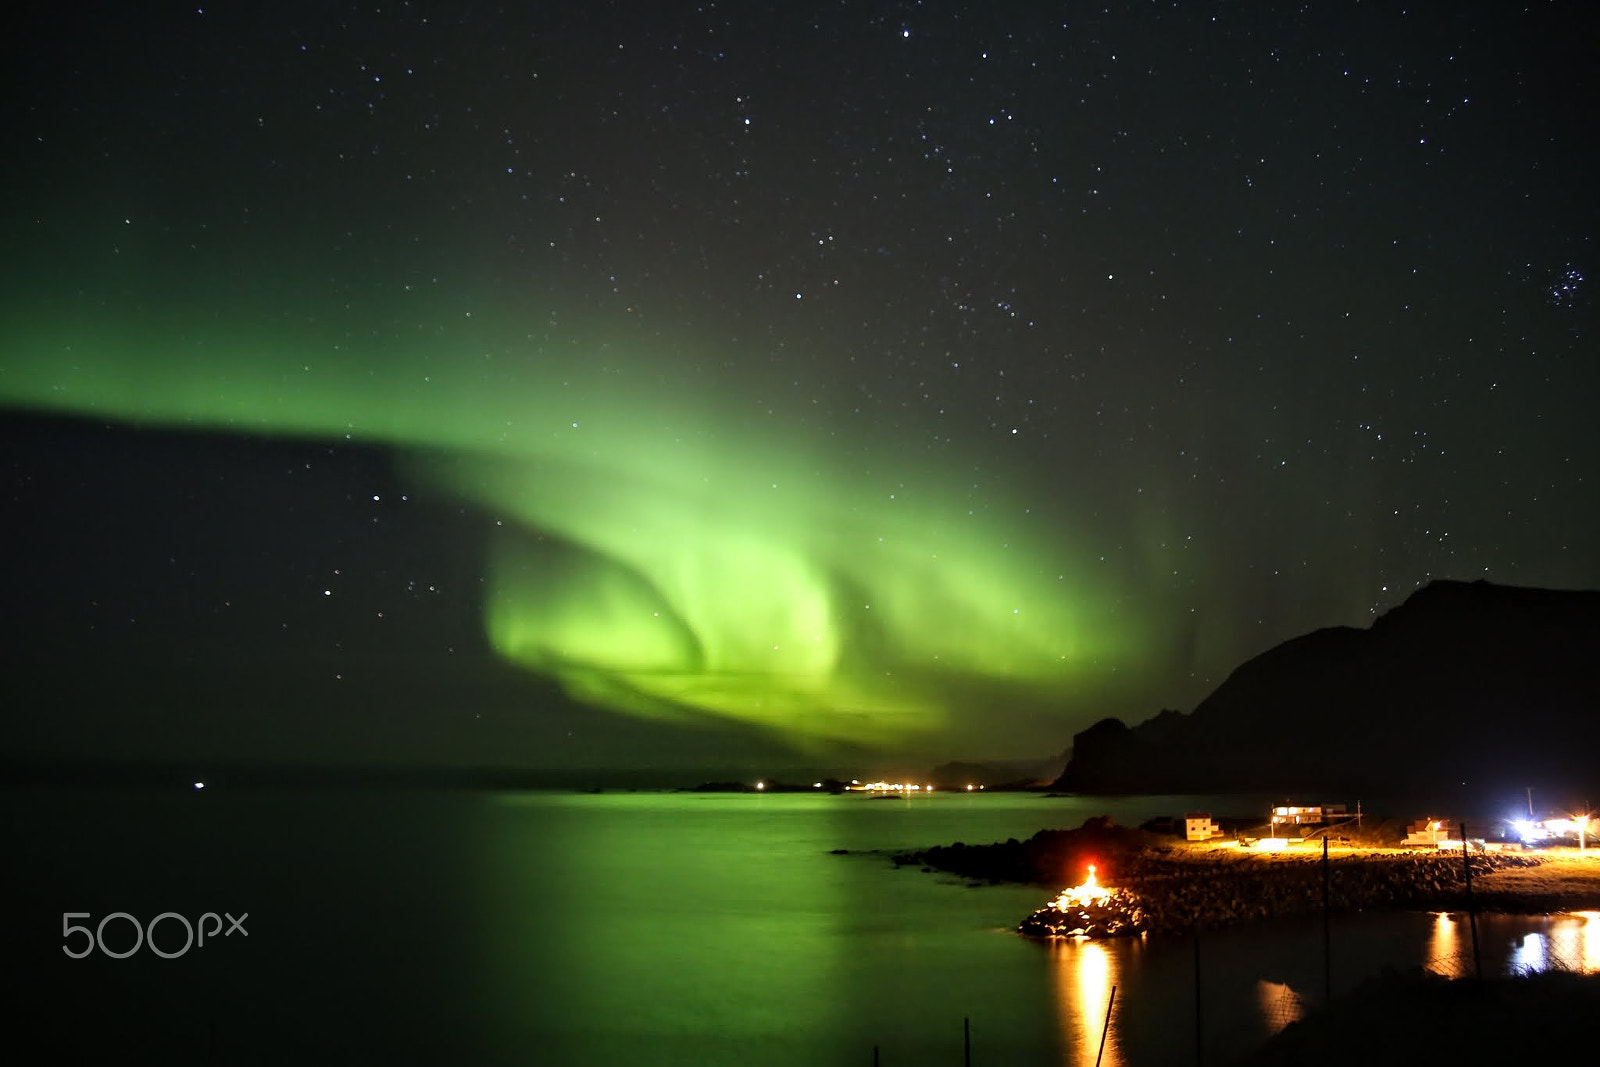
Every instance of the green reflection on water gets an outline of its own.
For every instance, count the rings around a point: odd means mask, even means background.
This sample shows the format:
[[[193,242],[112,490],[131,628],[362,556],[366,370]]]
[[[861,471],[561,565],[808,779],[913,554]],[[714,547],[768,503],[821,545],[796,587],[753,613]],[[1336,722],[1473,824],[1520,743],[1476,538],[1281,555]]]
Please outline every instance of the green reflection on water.
[[[752,1054],[775,1050],[799,1028],[823,1034],[836,1029],[837,926],[847,909],[841,897],[841,866],[824,855],[796,855],[796,809],[776,803],[768,813],[722,798],[546,796],[505,802],[515,816],[506,820],[493,887],[496,971],[503,976],[497,1015],[507,1045],[556,1054],[564,1062],[634,1061],[648,1047],[650,1062],[705,1060],[709,1044]]]
[[[884,856],[832,856],[832,848],[894,848],[947,840],[953,826],[965,825],[972,840],[1011,836],[1040,818],[1033,806],[950,799],[876,802],[852,796],[546,795],[500,798],[497,837],[482,880],[488,892],[482,908],[494,1047],[547,1063],[869,1063],[874,1044],[895,1061],[960,1053],[962,1016],[978,1021],[976,1043],[993,1057],[1055,1048],[1048,961],[1010,931],[1037,891],[1013,887],[970,891],[910,869],[897,872]]]

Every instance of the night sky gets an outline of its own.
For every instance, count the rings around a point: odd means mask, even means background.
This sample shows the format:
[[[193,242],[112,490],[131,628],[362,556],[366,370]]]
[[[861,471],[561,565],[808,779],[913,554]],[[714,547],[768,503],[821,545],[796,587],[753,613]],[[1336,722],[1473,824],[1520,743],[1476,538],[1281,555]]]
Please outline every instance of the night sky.
[[[1598,18],[1589,3],[1309,4],[315,4],[71,5],[15,20],[6,35],[0,341],[8,688],[0,750],[31,755],[567,767],[884,762],[1051,755],[1094,719],[1191,708],[1248,656],[1322,625],[1364,625],[1434,577],[1568,588],[1600,587],[1600,436],[1596,432]]]

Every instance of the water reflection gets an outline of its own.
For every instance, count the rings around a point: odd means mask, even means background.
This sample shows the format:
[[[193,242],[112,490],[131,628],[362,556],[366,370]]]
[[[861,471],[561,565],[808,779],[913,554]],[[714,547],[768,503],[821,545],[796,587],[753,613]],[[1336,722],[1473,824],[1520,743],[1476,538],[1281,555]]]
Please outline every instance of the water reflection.
[[[1510,969],[1515,973],[1530,973],[1541,972],[1546,969],[1545,936],[1539,933],[1527,933],[1515,944],[1509,964]]]
[[[1549,917],[1545,931],[1526,934],[1513,951],[1510,967],[1514,971],[1523,973],[1550,970],[1563,970],[1589,974],[1600,973],[1600,912],[1586,911]]]
[[[1461,926],[1456,917],[1444,912],[1435,913],[1431,935],[1424,949],[1426,960],[1424,965],[1425,969],[1441,976],[1453,978],[1466,976],[1470,973],[1468,965],[1469,961],[1462,951]]]
[[[1123,1061],[1118,1039],[1112,991],[1116,985],[1119,971],[1117,958],[1103,943],[1089,940],[1053,939],[1048,943],[1053,963],[1059,1020],[1067,1064],[1094,1065],[1097,1061],[1104,1067],[1120,1067]],[[1108,1025],[1108,1009],[1112,1009]]]
[[[1504,974],[1528,974],[1555,970],[1591,974],[1600,973],[1600,912],[1587,911],[1541,917],[1479,916],[1480,939],[1496,940],[1494,932],[1498,927],[1501,945],[1509,944],[1509,952],[1504,958]],[[1443,976],[1454,978],[1471,976],[1472,966],[1465,915],[1437,913],[1424,949],[1426,969]],[[1506,926],[1521,926],[1507,937]],[[1486,958],[1486,971],[1492,971],[1494,964]]]
[[[1285,983],[1262,979],[1257,982],[1257,1003],[1269,1033],[1274,1034],[1290,1024],[1303,1018],[1306,1012],[1304,998]]]

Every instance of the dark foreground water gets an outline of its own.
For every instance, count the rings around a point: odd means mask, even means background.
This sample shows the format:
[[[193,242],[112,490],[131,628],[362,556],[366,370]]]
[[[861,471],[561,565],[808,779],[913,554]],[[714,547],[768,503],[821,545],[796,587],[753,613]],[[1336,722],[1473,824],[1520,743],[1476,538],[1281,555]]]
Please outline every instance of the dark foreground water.
[[[13,791],[3,794],[10,893],[3,942],[8,1039],[40,1049],[40,1062],[204,1064],[865,1064],[961,1063],[965,1019],[969,1020],[974,1065],[1090,1063],[1121,1064],[1195,1063],[1197,1039],[1209,1064],[1246,1052],[1325,995],[1321,920],[1177,940],[1048,945],[1017,938],[1013,926],[1043,900],[1038,890],[970,887],[873,857],[828,853],[1019,837],[1107,812],[1122,823],[1199,806],[1230,812],[1228,804],[1187,798],[1061,799],[1009,794],[878,800],[858,796],[637,794],[211,791]],[[1471,951],[1460,917],[1392,914],[1349,917],[1334,923],[1330,974],[1335,994],[1388,965],[1458,972]],[[1479,919],[1485,969],[1564,967],[1600,971],[1600,915]],[[184,920],[208,930],[205,946],[189,942]]]

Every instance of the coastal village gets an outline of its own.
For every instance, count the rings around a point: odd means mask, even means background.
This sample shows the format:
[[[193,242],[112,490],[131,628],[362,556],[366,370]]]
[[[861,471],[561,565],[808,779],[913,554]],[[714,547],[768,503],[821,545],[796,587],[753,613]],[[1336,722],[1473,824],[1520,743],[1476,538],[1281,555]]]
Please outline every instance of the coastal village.
[[[1560,812],[1537,818],[1510,818],[1463,838],[1461,820],[1427,814],[1404,820],[1374,816],[1341,804],[1282,804],[1257,817],[1222,817],[1201,811],[1153,816],[1138,827],[1121,827],[1104,817],[1087,819],[1078,829],[1040,831],[1027,840],[979,845],[957,843],[895,856],[895,864],[958,875],[973,884],[1020,882],[1055,887],[1059,894],[1020,924],[1019,931],[1030,936],[1087,938],[1181,933],[1311,913],[1389,907],[1436,911],[1473,910],[1527,913],[1600,908],[1600,848],[1593,847],[1593,819],[1587,812]]]
[[[1135,828],[1116,825],[1107,817],[1088,818],[1079,829],[1042,829],[1026,841],[941,845],[893,856],[895,864],[960,876],[971,885],[1021,883],[1053,888],[1058,895],[1020,924],[1019,931],[1035,937],[1095,937],[1188,932],[1308,913],[1390,907],[1435,911],[1471,909],[1525,914],[1600,909],[1600,848],[1593,839],[1600,823],[1589,811],[1558,810],[1535,814],[1530,791],[1527,811],[1470,825],[1447,814],[1424,812],[1401,818],[1364,811],[1362,804],[1283,802],[1257,814],[1220,814],[1205,810],[1152,815]],[[819,791],[882,800],[991,792],[986,783],[829,779],[810,783],[707,783],[698,789],[766,792]]]
[[[1326,969],[1329,917],[1338,912],[1389,907],[1432,912],[1446,938],[1470,936],[1471,953],[1446,971],[1384,972],[1333,1004],[1325,987],[1322,1010],[1308,1016],[1299,1000],[1284,1028],[1246,1061],[1253,1067],[1348,1063],[1497,1062],[1518,1051],[1542,1059],[1571,1051],[1600,1002],[1591,947],[1600,916],[1600,850],[1591,846],[1592,820],[1587,811],[1509,818],[1487,837],[1476,837],[1457,820],[1428,816],[1405,820],[1401,834],[1393,820],[1369,820],[1334,805],[1279,806],[1271,812],[1264,837],[1228,831],[1207,812],[1187,812],[1180,825],[1168,816],[1146,823],[1168,842],[1123,850],[1130,833],[1101,820],[1041,841],[1037,854],[1083,864],[1084,877],[1023,920],[1018,932],[1031,938],[1082,941],[1142,935],[1187,937],[1194,945],[1198,984],[1202,932],[1223,925],[1323,913]],[[1580,924],[1578,969],[1493,977],[1478,960],[1478,915],[1488,912],[1547,914],[1565,912]],[[1118,872],[1103,879],[1099,864],[1083,862],[1089,851],[1111,856]],[[1196,985],[1196,1062],[1200,1062],[1201,999]]]

